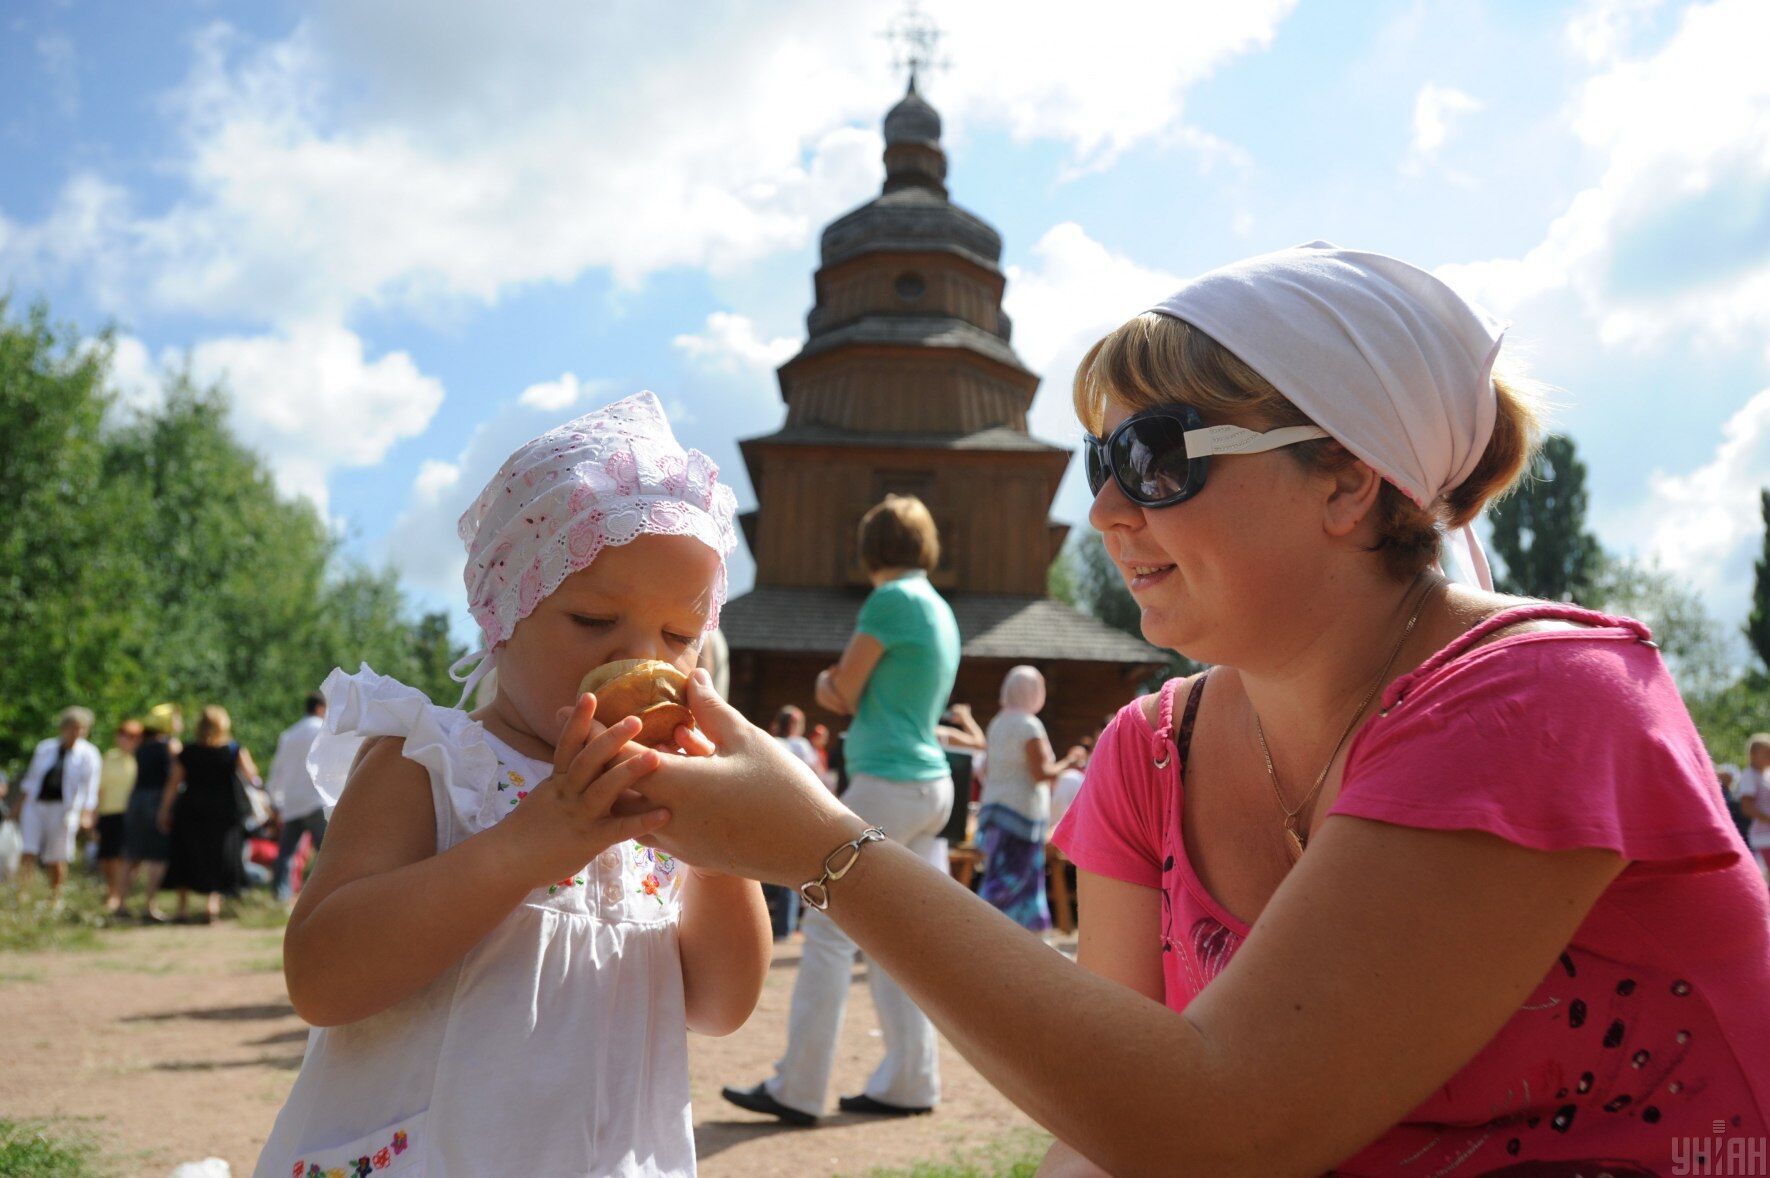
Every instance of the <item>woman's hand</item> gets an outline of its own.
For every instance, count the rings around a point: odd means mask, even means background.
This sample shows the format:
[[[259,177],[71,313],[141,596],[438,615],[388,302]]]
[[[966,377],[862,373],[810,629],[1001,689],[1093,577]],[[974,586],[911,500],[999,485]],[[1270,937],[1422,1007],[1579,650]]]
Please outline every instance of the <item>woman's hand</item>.
[[[657,767],[660,755],[654,750],[627,746],[643,725],[637,717],[627,717],[593,736],[595,696],[585,694],[573,710],[556,747],[553,774],[532,789],[519,792],[517,809],[483,836],[500,838],[512,867],[537,888],[573,874],[610,846],[651,833],[669,819],[667,811],[640,802],[629,792]]]
[[[807,766],[776,740],[750,723],[716,694],[705,671],[696,671],[690,682],[687,699],[699,729],[715,749],[710,756],[683,757],[666,755],[639,787],[648,801],[670,810],[669,825],[641,840],[703,868],[791,886],[815,877],[826,854],[858,835],[867,825],[839,803]]]

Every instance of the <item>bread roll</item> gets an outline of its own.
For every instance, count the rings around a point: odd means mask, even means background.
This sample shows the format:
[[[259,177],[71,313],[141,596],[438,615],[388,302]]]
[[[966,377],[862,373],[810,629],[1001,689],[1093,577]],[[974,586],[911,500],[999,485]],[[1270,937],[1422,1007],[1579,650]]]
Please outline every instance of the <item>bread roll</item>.
[[[687,677],[671,664],[656,660],[630,660],[607,663],[591,671],[579,684],[579,694],[594,693],[597,703],[595,718],[600,723],[610,726],[628,716],[639,716],[643,725],[633,742],[651,746],[675,744],[675,731],[680,726],[695,728],[692,712],[684,705]]]

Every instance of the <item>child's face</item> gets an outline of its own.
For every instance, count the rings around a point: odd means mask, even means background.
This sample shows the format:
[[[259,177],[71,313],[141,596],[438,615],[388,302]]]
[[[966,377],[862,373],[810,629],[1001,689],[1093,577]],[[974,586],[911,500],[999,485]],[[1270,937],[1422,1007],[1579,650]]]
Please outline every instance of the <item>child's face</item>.
[[[1770,768],[1770,746],[1760,744],[1752,746],[1749,750],[1749,763],[1752,768],[1761,772]]]
[[[689,536],[642,535],[628,544],[603,550],[589,566],[571,575],[518,624],[499,655],[497,675],[500,703],[514,708],[526,728],[549,743],[556,743],[561,725],[558,712],[575,704],[578,685],[590,669],[620,659],[653,659],[671,663],[686,674],[694,669],[719,564],[717,555],[703,543]]]

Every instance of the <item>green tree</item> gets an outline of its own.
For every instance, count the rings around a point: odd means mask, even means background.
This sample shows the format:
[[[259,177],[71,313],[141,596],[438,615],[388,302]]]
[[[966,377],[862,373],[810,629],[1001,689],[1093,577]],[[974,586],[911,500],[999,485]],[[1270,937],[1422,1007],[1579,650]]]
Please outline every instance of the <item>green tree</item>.
[[[81,348],[77,333],[52,323],[47,308],[39,304],[15,322],[8,301],[0,299],[0,505],[0,677],[0,765],[18,761],[25,733],[48,735],[56,711],[81,693],[111,629],[85,605],[101,595],[115,571],[113,560],[94,557],[104,539],[100,480],[105,458],[100,429],[109,403],[101,387],[108,352],[105,346]]]
[[[1546,439],[1519,488],[1490,509],[1493,546],[1504,562],[1505,573],[1496,586],[1505,592],[1551,600],[1583,600],[1589,592],[1603,554],[1596,539],[1586,529],[1587,494],[1585,486],[1586,469],[1569,437],[1553,434]]]
[[[1747,760],[1746,744],[1749,736],[1770,727],[1766,720],[1770,715],[1770,683],[1757,674],[1743,677],[1712,692],[1686,695],[1686,704],[1711,759],[1717,764],[1728,763],[1742,764]]]
[[[1587,601],[1595,608],[1639,619],[1651,628],[1668,666],[1687,698],[1713,695],[1738,677],[1739,654],[1728,641],[1728,630],[1715,621],[1695,591],[1657,563],[1606,555],[1601,560]]]
[[[1765,523],[1766,531],[1759,556],[1756,560],[1752,604],[1745,626],[1745,634],[1754,652],[1765,667],[1770,669],[1770,490],[1760,490],[1761,516]]]
[[[0,503],[0,651],[0,765],[16,765],[31,744],[50,732],[57,709],[77,701],[98,713],[101,738],[120,720],[164,699],[180,703],[188,715],[209,702],[228,707],[240,740],[263,753],[333,666],[364,662],[450,703],[455,695],[445,670],[457,653],[444,614],[415,618],[394,574],[342,562],[336,540],[311,502],[280,497],[262,459],[231,435],[223,389],[197,387],[186,374],[170,374],[163,404],[144,413],[122,414],[104,390],[111,350],[52,324],[41,306],[17,322],[0,303]]]

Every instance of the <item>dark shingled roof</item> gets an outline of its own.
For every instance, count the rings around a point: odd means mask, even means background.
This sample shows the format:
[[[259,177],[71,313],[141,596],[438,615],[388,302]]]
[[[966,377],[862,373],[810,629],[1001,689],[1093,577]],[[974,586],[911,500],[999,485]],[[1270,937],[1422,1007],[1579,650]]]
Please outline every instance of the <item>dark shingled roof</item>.
[[[980,354],[1014,369],[1026,371],[1018,356],[1004,339],[961,319],[942,316],[878,316],[864,316],[836,328],[823,329],[811,337],[793,360],[802,360],[842,346],[875,344],[964,349]]]
[[[1154,666],[1165,661],[1165,652],[1056,600],[1016,595],[946,594],[960,629],[963,657],[1050,661],[1095,661]],[[866,590],[857,589],[759,587],[725,604],[720,623],[731,649],[838,655],[849,642]]]
[[[822,233],[820,248],[821,265],[828,267],[863,253],[880,250],[946,250],[964,255],[983,267],[995,270],[1003,248],[1000,234],[980,218],[926,188],[908,187],[883,194],[832,222]]]
[[[966,434],[914,433],[893,433],[846,430],[818,423],[785,427],[775,433],[744,439],[745,446],[761,443],[826,446],[831,445],[923,449],[1071,453],[1071,449],[1040,440],[1006,427],[997,427]]]

